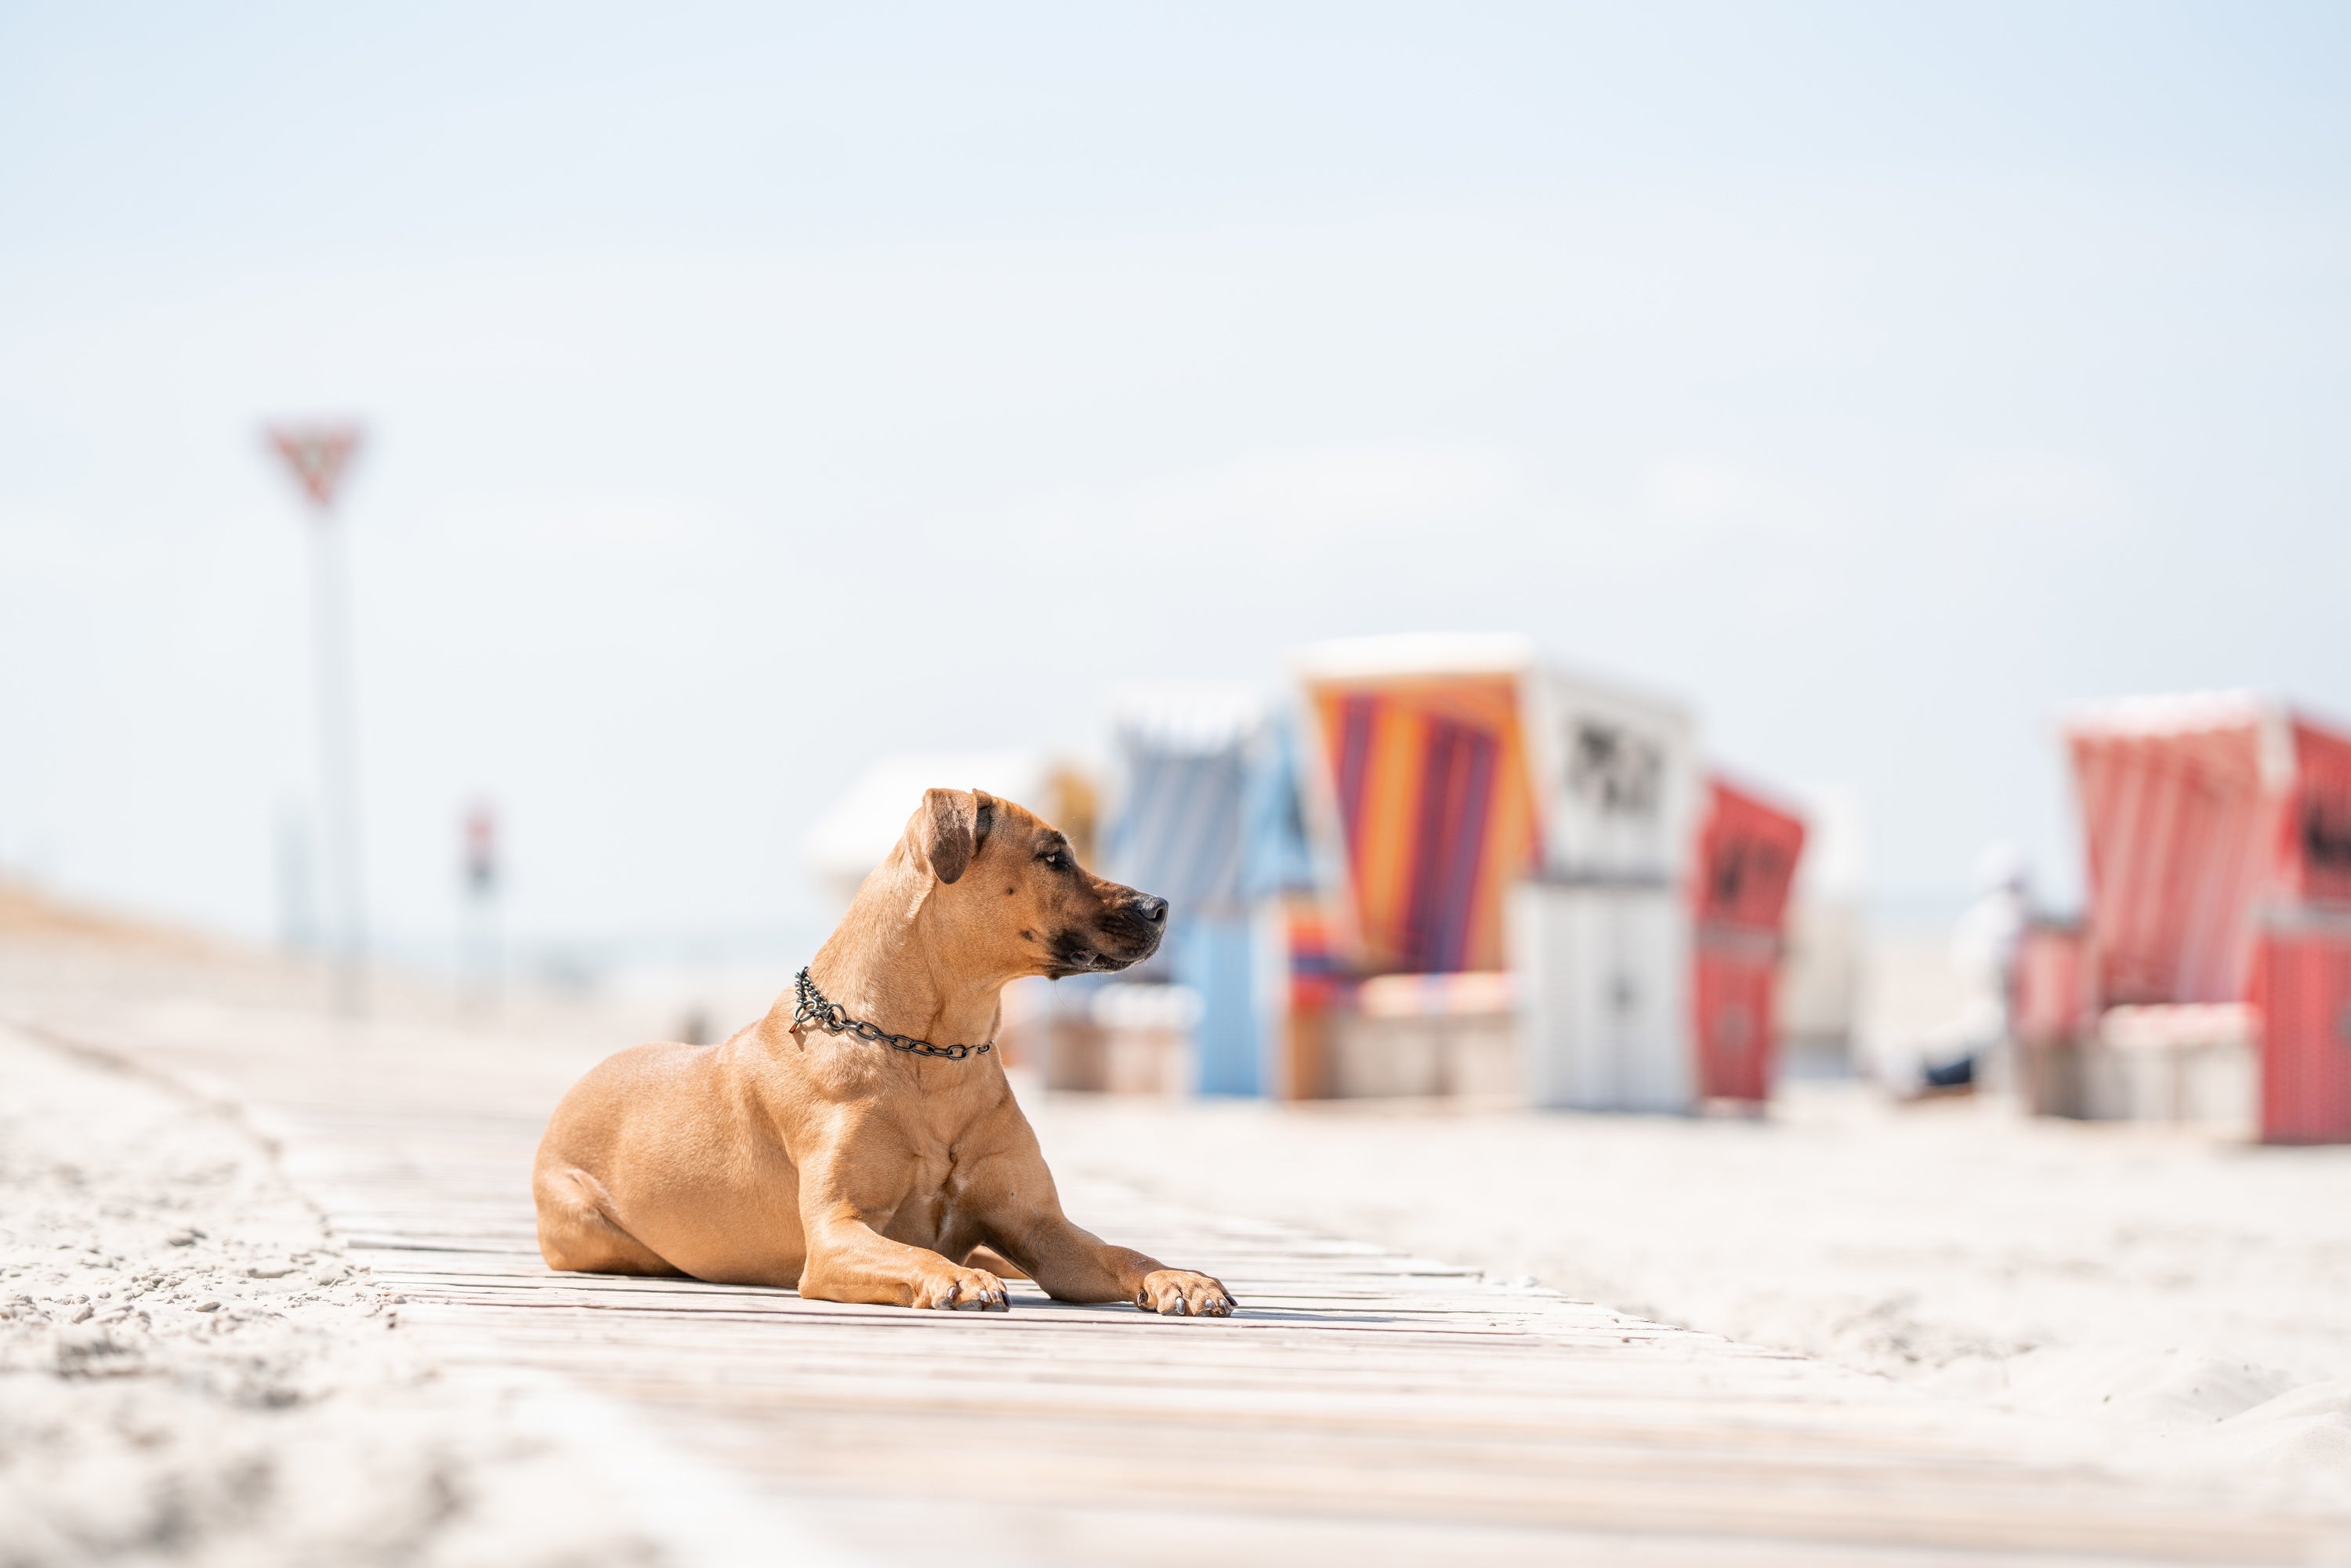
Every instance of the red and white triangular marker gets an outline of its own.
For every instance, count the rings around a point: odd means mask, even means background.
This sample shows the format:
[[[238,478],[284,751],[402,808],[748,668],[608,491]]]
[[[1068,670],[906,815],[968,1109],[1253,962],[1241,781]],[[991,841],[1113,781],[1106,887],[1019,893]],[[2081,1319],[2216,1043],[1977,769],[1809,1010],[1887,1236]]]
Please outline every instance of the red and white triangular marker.
[[[280,427],[268,428],[267,439],[291,468],[306,493],[322,508],[330,505],[337,486],[361,437],[357,426]]]

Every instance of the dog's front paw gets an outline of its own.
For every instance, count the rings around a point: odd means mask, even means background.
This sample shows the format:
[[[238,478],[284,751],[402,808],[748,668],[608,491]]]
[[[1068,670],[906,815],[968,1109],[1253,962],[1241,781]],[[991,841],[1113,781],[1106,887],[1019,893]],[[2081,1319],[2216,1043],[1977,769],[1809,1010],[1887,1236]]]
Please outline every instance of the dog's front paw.
[[[1218,1280],[1192,1270],[1164,1269],[1146,1274],[1137,1291],[1134,1303],[1139,1310],[1170,1315],[1224,1317],[1233,1314],[1236,1302]]]
[[[949,1265],[938,1269],[916,1283],[914,1308],[967,1311],[1009,1311],[1008,1291],[1001,1280],[988,1271]]]

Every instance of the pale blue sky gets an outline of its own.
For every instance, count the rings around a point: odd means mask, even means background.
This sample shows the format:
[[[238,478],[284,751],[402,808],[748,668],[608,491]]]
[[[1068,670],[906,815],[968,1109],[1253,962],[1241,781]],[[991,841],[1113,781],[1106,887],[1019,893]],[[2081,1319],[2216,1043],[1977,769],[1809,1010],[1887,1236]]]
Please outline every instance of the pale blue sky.
[[[381,7],[381,13],[17,5],[0,13],[0,858],[82,893],[262,933],[271,926],[270,821],[309,759],[297,512],[253,436],[261,416],[332,408],[364,414],[374,438],[353,487],[371,881],[381,925],[429,944],[454,918],[455,813],[476,792],[502,800],[515,833],[514,921],[527,936],[789,931],[809,908],[796,843],[809,818],[884,749],[1097,741],[1105,693],[1136,680],[1273,677],[1284,648],[1322,635],[1418,628],[1523,629],[1566,657],[1688,695],[1717,755],[1764,780],[1857,791],[1881,894],[1956,887],[1986,839],[2015,838],[2061,889],[2074,879],[2051,716],[2069,702],[2131,690],[2254,684],[2351,714],[2351,11],[2293,5],[1019,8]]]

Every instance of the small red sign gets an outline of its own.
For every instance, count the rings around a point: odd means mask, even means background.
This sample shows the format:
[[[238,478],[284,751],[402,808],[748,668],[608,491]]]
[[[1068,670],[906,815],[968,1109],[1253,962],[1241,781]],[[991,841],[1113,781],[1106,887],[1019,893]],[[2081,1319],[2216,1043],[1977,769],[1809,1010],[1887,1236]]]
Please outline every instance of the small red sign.
[[[339,484],[360,441],[360,432],[356,425],[329,425],[321,426],[272,426],[266,433],[270,444],[284,458],[307,494],[321,508],[330,506]]]

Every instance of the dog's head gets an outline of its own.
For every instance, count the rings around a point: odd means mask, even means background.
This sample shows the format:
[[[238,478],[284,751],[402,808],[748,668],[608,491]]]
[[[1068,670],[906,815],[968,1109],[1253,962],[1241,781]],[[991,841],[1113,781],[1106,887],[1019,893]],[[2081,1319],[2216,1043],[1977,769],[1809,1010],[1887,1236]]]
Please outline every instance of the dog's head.
[[[907,824],[904,847],[913,863],[935,879],[929,897],[936,918],[968,961],[1058,978],[1077,973],[1119,971],[1151,956],[1165,930],[1167,901],[1098,877],[1079,865],[1066,836],[1022,807],[977,791],[932,789]]]

